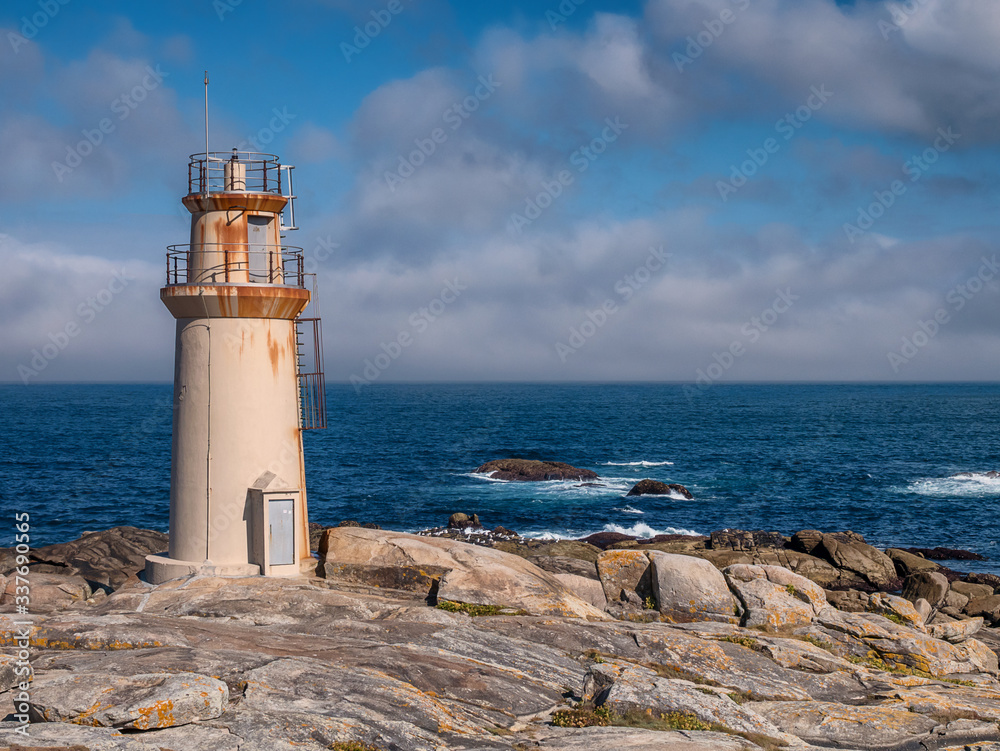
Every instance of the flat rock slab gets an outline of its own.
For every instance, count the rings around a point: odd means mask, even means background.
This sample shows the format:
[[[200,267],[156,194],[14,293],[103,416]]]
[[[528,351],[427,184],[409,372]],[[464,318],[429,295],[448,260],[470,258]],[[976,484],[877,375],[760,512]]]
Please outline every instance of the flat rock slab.
[[[138,730],[170,727],[219,717],[228,705],[229,691],[225,682],[194,673],[152,673],[126,677],[105,673],[89,673],[65,675],[37,675],[32,688],[30,710],[34,722],[62,722]]]
[[[579,729],[564,729],[550,728],[534,737],[531,744],[526,744],[527,748],[538,748],[548,751],[759,751],[760,747],[740,737],[721,733],[685,731],[668,732],[618,727],[592,727]]]
[[[620,713],[624,713],[630,710],[651,711],[654,717],[664,714],[677,713],[691,713],[703,722],[718,725],[736,732],[756,733],[780,740],[796,740],[785,736],[777,727],[754,712],[746,709],[727,696],[724,691],[717,693],[689,681],[660,678],[651,670],[635,666],[626,666],[615,675],[603,665],[597,665],[594,669],[603,672],[602,679],[614,681],[607,689],[601,692],[604,705]]]
[[[429,692],[420,691],[411,684],[371,668],[345,668],[309,658],[284,658],[250,672],[241,708],[273,713],[297,712],[329,718],[345,726],[362,725],[378,732],[380,741],[404,748],[435,747],[442,742],[434,736],[457,732],[470,739],[489,736],[460,706],[447,705]]]
[[[883,707],[851,706],[827,702],[765,702],[746,705],[786,732],[813,744],[837,748],[864,749],[874,751],[891,751],[920,747],[914,742],[926,736],[939,724],[936,720],[904,710]]]
[[[49,723],[32,723],[27,730],[27,735],[16,732],[16,723],[3,721],[0,725],[0,750],[13,746],[23,746],[30,750],[34,748],[49,749],[65,749],[69,751],[161,751],[160,746],[147,744],[145,735],[123,735],[117,729],[89,727],[59,722]],[[175,751],[189,751],[186,749],[178,749]]]
[[[590,470],[577,468],[565,463],[559,462],[516,459],[504,459],[487,462],[473,472],[489,474],[494,479],[510,481],[590,480],[599,479],[599,474]]]

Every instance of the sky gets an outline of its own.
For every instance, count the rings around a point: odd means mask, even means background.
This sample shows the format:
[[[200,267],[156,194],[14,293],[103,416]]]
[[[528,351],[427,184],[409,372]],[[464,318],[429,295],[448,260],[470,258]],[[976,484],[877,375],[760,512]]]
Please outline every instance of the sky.
[[[182,205],[189,155],[204,150],[204,70],[209,70],[210,150],[248,149],[276,154],[295,167],[296,225],[284,242],[302,249],[319,291],[310,313],[323,318],[327,380],[364,388],[373,383],[428,381],[674,381],[703,390],[723,381],[993,381],[1000,361],[1000,271],[997,217],[1000,117],[1000,4],[992,0],[833,1],[829,0],[581,0],[464,2],[439,0],[182,0],[167,4],[92,0],[8,0],[0,11],[0,382],[167,382],[172,378],[174,321],[158,299],[168,245],[188,242],[189,215]]]

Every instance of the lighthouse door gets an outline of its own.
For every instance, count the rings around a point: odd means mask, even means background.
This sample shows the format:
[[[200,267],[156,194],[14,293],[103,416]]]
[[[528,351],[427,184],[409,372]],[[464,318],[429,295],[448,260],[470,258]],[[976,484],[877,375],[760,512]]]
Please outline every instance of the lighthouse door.
[[[250,216],[247,218],[248,224],[249,280],[256,283],[273,283],[271,276],[271,269],[280,267],[280,263],[271,258],[272,253],[280,250],[269,243],[270,234],[270,224],[273,218],[262,216]]]
[[[294,549],[294,499],[271,499],[268,504],[269,542],[269,551],[268,562],[270,566],[295,564]]]

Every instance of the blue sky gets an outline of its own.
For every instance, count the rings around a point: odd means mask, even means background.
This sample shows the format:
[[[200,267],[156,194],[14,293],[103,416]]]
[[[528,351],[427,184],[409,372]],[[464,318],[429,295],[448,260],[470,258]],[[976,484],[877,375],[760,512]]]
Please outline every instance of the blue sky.
[[[997,205],[1000,6],[988,0],[835,3],[828,0],[689,0],[450,3],[439,0],[294,0],[280,6],[247,0],[152,3],[16,0],[0,8],[0,160],[0,254],[7,272],[0,281],[0,381],[168,381],[172,371],[172,320],[157,300],[166,245],[186,242],[186,156],[204,149],[202,72],[211,72],[211,149],[223,151],[253,139],[295,167],[298,226],[285,240],[303,248],[318,276],[331,381],[496,380],[660,380],[707,383],[754,380],[995,380],[998,354]],[[404,332],[413,341],[394,358],[378,357]],[[88,133],[100,144],[73,161]],[[448,282],[461,291],[439,302]]]

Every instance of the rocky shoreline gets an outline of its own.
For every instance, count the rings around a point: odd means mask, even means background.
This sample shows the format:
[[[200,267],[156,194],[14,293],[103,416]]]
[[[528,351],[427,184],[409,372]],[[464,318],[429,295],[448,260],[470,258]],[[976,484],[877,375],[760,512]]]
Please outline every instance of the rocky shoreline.
[[[874,548],[856,533],[803,530],[787,537],[773,532],[722,530],[705,537],[665,536],[644,540],[606,533],[583,540],[531,541],[503,528],[485,529],[474,514],[454,514],[447,525],[416,536],[351,522],[334,527],[312,526],[317,568],[291,579],[196,577],[150,586],[139,577],[146,555],[166,548],[163,534],[123,526],[29,552],[30,615],[16,614],[17,562],[15,551],[0,551],[2,581],[0,675],[5,721],[0,724],[0,748],[138,751],[340,751],[507,750],[767,751],[780,748],[1000,751],[1000,577],[947,569],[933,559],[962,560],[956,551]],[[19,637],[27,642],[33,681],[21,688]]]

